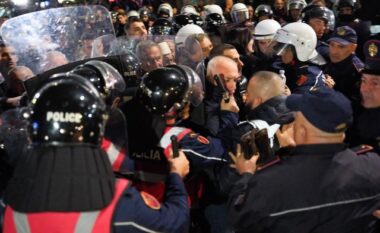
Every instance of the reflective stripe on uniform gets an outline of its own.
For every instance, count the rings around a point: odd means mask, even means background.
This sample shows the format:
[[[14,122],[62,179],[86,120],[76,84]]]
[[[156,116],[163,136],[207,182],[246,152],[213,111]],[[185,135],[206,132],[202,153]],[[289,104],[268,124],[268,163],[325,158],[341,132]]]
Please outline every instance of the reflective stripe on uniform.
[[[91,211],[93,212],[88,212],[80,214],[79,218],[76,224],[74,233],[92,232],[93,227],[100,212],[101,211]]]
[[[154,231],[138,224],[134,222],[116,222],[115,221],[114,226],[118,227],[116,226],[131,226],[136,228],[142,231],[149,233],[160,233],[156,231]]]
[[[187,149],[180,149],[184,152],[191,153],[196,156],[200,157],[207,160],[214,160],[227,162],[228,161],[219,157],[216,157],[206,156],[194,151],[195,150]]]
[[[268,216],[272,217],[275,217],[292,213],[303,212],[319,209],[331,207],[340,205],[356,203],[366,201],[380,197],[380,194],[378,194],[373,196],[355,199],[340,201],[322,204],[320,205],[310,206],[308,207],[298,208],[286,210],[279,212],[273,213]]]
[[[171,147],[171,136],[175,135],[176,137],[177,135],[177,140],[179,141],[186,135],[191,132],[191,130],[186,128],[180,127],[172,127],[164,134],[159,143],[159,146],[164,149],[164,153],[166,157],[167,156],[169,155],[169,151]]]
[[[29,223],[27,217],[27,215],[16,211],[13,211],[13,216],[16,229],[16,232],[19,233],[31,233]]]
[[[116,145],[110,141],[104,138],[103,139],[101,148],[106,152],[109,159],[112,165],[114,171],[119,171],[123,161],[125,157],[126,152],[125,148],[120,147]]]
[[[111,221],[115,207],[117,203],[124,191],[128,187],[129,181],[127,180],[117,180],[115,187],[115,194],[110,204],[102,210],[83,212],[54,212],[28,213],[23,213],[15,211],[11,207],[7,207],[7,212],[13,216],[3,220],[6,224],[4,226],[4,232],[13,232],[12,227],[12,223],[15,228],[15,233],[50,232],[57,229],[66,229],[62,232],[87,233],[105,233],[110,232]],[[65,227],[70,225],[74,228]],[[62,223],[59,219],[65,220]],[[102,216],[101,219],[97,217]]]

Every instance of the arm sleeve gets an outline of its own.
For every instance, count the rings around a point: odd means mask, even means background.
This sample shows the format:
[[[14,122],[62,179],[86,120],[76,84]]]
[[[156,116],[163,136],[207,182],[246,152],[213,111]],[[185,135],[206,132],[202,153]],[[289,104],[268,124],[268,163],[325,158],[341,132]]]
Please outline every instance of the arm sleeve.
[[[113,229],[116,233],[127,232],[188,232],[189,218],[189,211],[188,196],[181,178],[178,174],[172,173],[168,177],[166,183],[166,189],[165,200],[162,204],[159,209],[148,206],[141,196],[141,195],[137,190],[132,187],[127,190],[119,202],[114,215]]]

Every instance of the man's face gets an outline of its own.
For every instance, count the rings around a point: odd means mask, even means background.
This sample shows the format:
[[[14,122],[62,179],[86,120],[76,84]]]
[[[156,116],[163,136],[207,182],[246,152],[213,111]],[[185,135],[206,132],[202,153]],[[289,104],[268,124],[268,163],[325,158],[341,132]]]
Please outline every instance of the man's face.
[[[209,38],[205,37],[202,41],[201,43],[200,41],[200,45],[202,49],[203,57],[208,57],[213,47],[213,45],[210,40]]]
[[[228,64],[221,69],[220,68],[219,74],[221,74],[224,81],[224,84],[226,88],[230,94],[234,94],[236,90],[236,86],[237,82],[240,78],[240,74],[238,70],[237,65]]]
[[[151,46],[147,51],[147,56],[146,61],[142,62],[142,67],[144,71],[149,72],[153,70],[158,68],[163,67],[163,60],[161,52],[159,47],[157,46]]]
[[[257,40],[256,42],[259,49],[263,54],[268,55],[266,52],[268,51],[268,48],[270,44],[271,40],[272,39],[265,39],[261,40]]]
[[[118,15],[117,17],[118,23],[122,24],[122,25],[126,24],[127,20],[127,17],[123,15]]]
[[[236,49],[228,49],[223,52],[223,55],[230,58],[235,61],[238,67],[239,71],[240,73],[242,69],[242,68],[244,65],[244,63],[240,60],[240,56]]]
[[[18,58],[15,52],[15,50],[11,47],[0,47],[0,67],[2,68],[11,69],[15,67],[18,60]]]
[[[254,10],[252,6],[249,5],[247,6],[248,10],[249,19],[252,19],[253,18]]]
[[[274,9],[276,10],[280,10],[284,8],[285,4],[283,0],[275,0],[274,3]]]
[[[351,7],[341,7],[339,10],[339,15],[352,15],[353,13],[353,11]]]
[[[344,45],[342,44],[334,41],[330,41],[329,44],[329,56],[332,63],[337,63],[342,61],[348,57],[355,51],[357,45],[353,44]]]
[[[287,47],[281,54],[281,59],[284,64],[289,64],[293,61],[294,57],[293,53],[290,47]]]
[[[132,22],[127,32],[128,36],[137,37],[145,39],[147,35],[147,31],[145,26],[143,22]]]
[[[289,10],[290,15],[293,20],[296,21],[300,18],[301,10],[299,9],[293,9]]]
[[[360,90],[362,97],[362,103],[363,107],[368,108],[376,108],[380,107],[380,75],[364,74],[362,76]]]
[[[313,18],[309,20],[308,24],[312,27],[316,34],[318,39],[319,39],[323,36],[326,29],[326,22],[324,20],[317,18]]]
[[[92,50],[93,40],[88,39],[84,39],[86,40],[83,40],[83,43],[82,50],[85,55],[89,57],[90,55],[91,57]]]

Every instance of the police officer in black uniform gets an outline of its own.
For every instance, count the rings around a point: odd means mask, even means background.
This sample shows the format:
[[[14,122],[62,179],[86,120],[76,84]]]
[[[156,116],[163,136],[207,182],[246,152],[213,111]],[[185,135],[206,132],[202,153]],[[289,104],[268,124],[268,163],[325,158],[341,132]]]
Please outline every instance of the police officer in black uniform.
[[[380,125],[377,123],[380,118],[380,90],[379,86],[380,82],[380,78],[379,57],[380,41],[374,40],[370,40],[365,44],[364,49],[366,57],[364,69],[362,71],[360,89],[361,97],[361,104],[355,110],[355,118],[354,125],[349,132],[347,140],[352,146],[363,144],[367,144],[373,147],[376,152],[380,154]]]
[[[358,7],[356,0],[338,0],[336,8],[338,10],[337,21],[336,27],[343,26],[349,26],[355,30],[358,36],[358,45],[357,54],[359,58],[364,59],[363,48],[364,43],[369,39],[371,34],[370,30],[371,22],[362,20],[356,17],[356,11]]]
[[[359,89],[359,84],[361,76],[361,71],[364,67],[363,62],[356,56],[355,51],[357,47],[357,38],[356,33],[353,29],[348,26],[337,27],[329,40],[330,60],[327,64],[325,69],[325,73],[331,76],[335,82],[334,89],[335,89],[341,92],[348,98],[352,101],[359,101],[360,96]]]
[[[54,232],[64,228],[69,232],[92,232],[94,227],[103,232],[140,232],[145,231],[186,232],[188,221],[188,208],[187,195],[181,179],[188,173],[188,162],[181,151],[177,160],[169,158],[171,167],[166,190],[167,196],[165,206],[161,206],[151,195],[139,192],[130,186],[130,181],[125,179],[116,180],[113,173],[108,158],[99,146],[103,134],[105,120],[107,119],[106,106],[95,87],[88,81],[77,75],[71,74],[66,77],[56,77],[40,89],[32,99],[28,130],[32,145],[27,155],[22,158],[18,164],[7,188],[5,198],[7,205],[4,222],[4,232],[11,232],[15,229],[19,229],[21,225],[29,228],[31,232]],[[90,215],[96,218],[86,218]]]
[[[317,37],[317,44],[316,48],[317,52],[324,57],[327,61],[329,57],[329,53],[328,44],[324,41],[322,40],[327,30],[326,30],[329,19],[328,10],[326,7],[322,7],[314,5],[310,5],[303,9],[302,17],[302,21],[308,24],[313,28],[316,33]]]
[[[238,232],[295,232],[299,233],[308,232],[375,232],[376,219],[372,216],[372,212],[380,206],[380,159],[378,155],[373,153],[358,155],[343,144],[344,132],[352,120],[352,110],[350,102],[344,95],[329,88],[321,87],[301,95],[291,95],[286,102],[287,107],[296,112],[294,127],[294,134],[296,146],[287,157],[283,157],[279,162],[260,170],[255,170],[257,155],[247,160],[237,150],[236,168],[242,176],[240,180],[236,182],[228,203],[230,225]]]

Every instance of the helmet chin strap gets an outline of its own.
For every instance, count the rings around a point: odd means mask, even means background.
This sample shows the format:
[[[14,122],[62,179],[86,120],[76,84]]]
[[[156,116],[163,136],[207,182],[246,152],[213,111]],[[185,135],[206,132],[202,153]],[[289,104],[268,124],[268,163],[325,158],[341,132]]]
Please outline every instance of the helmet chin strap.
[[[175,103],[171,109],[164,115],[165,121],[168,126],[172,126],[173,125],[177,122],[177,119],[178,117],[183,120],[189,118],[190,103],[186,103],[182,108],[181,106],[183,105],[176,103]]]

